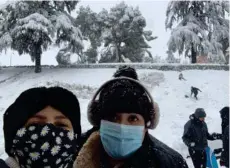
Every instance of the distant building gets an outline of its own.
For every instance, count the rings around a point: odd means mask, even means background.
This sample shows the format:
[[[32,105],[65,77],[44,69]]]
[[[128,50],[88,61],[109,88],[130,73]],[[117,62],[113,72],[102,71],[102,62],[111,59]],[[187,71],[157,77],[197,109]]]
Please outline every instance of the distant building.
[[[209,63],[209,61],[207,56],[197,56],[197,63],[204,64],[205,63]]]

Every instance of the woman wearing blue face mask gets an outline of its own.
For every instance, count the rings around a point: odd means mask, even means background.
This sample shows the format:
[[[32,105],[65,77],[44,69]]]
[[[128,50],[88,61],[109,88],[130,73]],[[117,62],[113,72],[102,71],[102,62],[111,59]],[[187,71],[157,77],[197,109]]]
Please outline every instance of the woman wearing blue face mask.
[[[88,108],[88,118],[90,123],[95,127],[99,127],[99,131],[92,133],[80,151],[76,161],[77,168],[123,168],[153,168],[187,168],[187,164],[180,154],[165,145],[153,137],[149,135],[148,130],[156,127],[158,122],[159,110],[157,104],[153,102],[152,98],[148,91],[136,80],[125,77],[118,77],[107,82],[101,86],[94,96]]]

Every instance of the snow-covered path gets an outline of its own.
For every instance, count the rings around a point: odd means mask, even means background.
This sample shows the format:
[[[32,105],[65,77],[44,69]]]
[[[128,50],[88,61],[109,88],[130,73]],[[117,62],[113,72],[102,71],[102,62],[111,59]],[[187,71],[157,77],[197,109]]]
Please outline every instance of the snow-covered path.
[[[183,132],[183,127],[189,116],[197,107],[201,107],[205,109],[207,113],[206,121],[210,132],[220,132],[221,128],[220,127],[221,122],[219,114],[219,110],[224,106],[228,105],[229,101],[229,94],[228,71],[200,71],[196,70],[184,71],[183,74],[187,81],[178,81],[178,72],[167,71],[165,72],[153,70],[142,70],[137,70],[140,80],[147,85],[155,100],[159,103],[161,116],[159,125],[156,129],[150,131],[151,134],[179,152],[185,157],[186,157],[188,153],[186,148],[181,139]],[[70,69],[64,68],[56,69],[43,69],[43,72],[39,74],[34,74],[34,69],[28,68],[9,68],[0,70],[0,116],[4,113],[5,109],[9,106],[22,91],[29,88],[43,85],[48,86],[58,85],[63,86],[75,93],[79,99],[81,104],[82,120],[82,126],[83,132],[91,127],[87,120],[86,113],[88,103],[93,93],[101,84],[112,77],[112,75],[115,71],[115,69]],[[198,96],[199,100],[197,101],[192,98],[185,98],[185,95],[189,95],[191,86],[199,87],[202,91]],[[0,128],[0,155],[3,154],[2,157],[6,157],[4,153],[4,145],[3,132]],[[210,142],[212,148],[220,147],[221,145],[220,141]],[[189,158],[187,163],[192,167],[193,167]],[[2,116],[0,121],[0,127],[2,128]],[[159,75],[150,75],[156,73]],[[159,79],[159,83],[155,81]],[[150,84],[152,80],[153,85]]]

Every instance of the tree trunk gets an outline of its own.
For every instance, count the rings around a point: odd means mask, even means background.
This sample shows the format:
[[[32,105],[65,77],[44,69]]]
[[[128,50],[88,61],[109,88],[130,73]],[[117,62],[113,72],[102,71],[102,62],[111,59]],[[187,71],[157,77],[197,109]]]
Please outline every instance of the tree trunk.
[[[192,45],[191,50],[191,62],[193,63],[197,63],[197,53],[194,48],[193,44],[190,45]]]
[[[35,73],[40,73],[41,71],[41,54],[37,55],[35,57]]]
[[[120,44],[116,44],[116,58],[118,58],[118,62],[123,62],[121,55]]]
[[[41,71],[41,53],[42,55],[41,45],[40,44],[36,44],[35,47],[35,51],[34,49],[35,53],[34,51],[35,56],[34,54],[35,60],[35,73],[40,73]]]
[[[118,47],[118,54],[119,62],[123,62],[121,55],[121,52],[119,46]]]

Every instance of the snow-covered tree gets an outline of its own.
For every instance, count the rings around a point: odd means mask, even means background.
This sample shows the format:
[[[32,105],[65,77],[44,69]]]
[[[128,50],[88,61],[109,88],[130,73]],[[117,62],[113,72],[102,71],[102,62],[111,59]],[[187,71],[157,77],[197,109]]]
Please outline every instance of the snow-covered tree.
[[[168,63],[179,63],[180,61],[180,60],[175,58],[173,52],[168,50],[167,52],[166,50],[167,56],[166,60],[167,62]]]
[[[3,26],[0,26],[0,52],[4,49],[11,48],[17,51],[20,55],[24,53],[29,54],[31,57],[32,61],[35,61],[35,72],[41,72],[41,56],[43,51],[45,51],[54,41],[57,44],[65,43],[68,47],[71,52],[79,52],[83,47],[82,40],[82,36],[80,30],[74,24],[73,19],[70,15],[70,12],[76,8],[78,1],[16,1],[7,5],[0,10],[0,18],[3,18]]]
[[[64,49],[60,49],[56,57],[56,61],[58,62],[58,65],[70,65],[71,63],[71,62],[70,58],[71,54],[68,49],[69,48],[62,48]]]
[[[104,26],[100,25],[100,21],[99,21],[97,16],[98,14],[92,11],[89,6],[85,7],[81,6],[77,12],[77,14],[76,23],[81,31],[84,38],[84,39],[89,41],[90,42],[90,46],[85,53],[87,57],[91,63],[96,61],[97,59],[97,54],[98,56],[97,49],[100,45],[101,46],[102,41],[101,36],[103,27]]]
[[[191,61],[192,63],[196,63],[196,56],[200,55],[204,55],[208,56],[211,60],[225,61],[224,52],[227,48],[224,45],[223,41],[227,41],[228,45],[229,37],[229,20],[225,18],[227,12],[229,14],[229,5],[228,1],[171,1],[168,6],[166,14],[166,29],[172,29],[171,36],[168,42],[168,50],[174,52],[178,51],[180,55],[181,54],[185,53],[185,56],[191,56],[192,60]]]
[[[85,7],[82,6],[78,9],[80,10],[76,13],[78,14],[76,19],[76,23],[80,29],[82,33],[82,34],[85,39],[90,41],[91,45],[92,48],[96,48],[101,45],[101,34],[103,27],[101,26],[96,13],[91,10],[89,6]]]
[[[102,38],[105,46],[108,53],[102,53],[100,63],[102,60],[118,62],[124,62],[123,58],[127,58],[133,62],[138,62],[142,61],[142,57],[144,52],[148,51],[147,49],[151,47],[146,43],[157,38],[157,37],[152,36],[152,31],[145,31],[144,29],[146,26],[146,20],[142,15],[138,7],[134,8],[125,4],[126,3],[122,2],[121,3],[111,8],[109,12],[104,9],[99,13],[97,19],[103,27]],[[110,59],[102,57],[108,57],[108,54]],[[150,55],[151,56],[150,52],[146,52]]]
[[[92,47],[90,47],[90,49],[89,47],[85,53],[87,62],[90,63],[96,63],[98,59],[97,58],[98,52],[97,54],[97,49]]]

